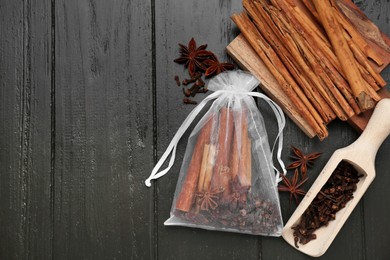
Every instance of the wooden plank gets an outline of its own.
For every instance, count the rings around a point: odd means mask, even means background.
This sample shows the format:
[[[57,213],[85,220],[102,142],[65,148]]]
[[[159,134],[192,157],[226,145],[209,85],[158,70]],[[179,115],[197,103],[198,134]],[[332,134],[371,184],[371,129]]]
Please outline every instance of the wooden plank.
[[[229,18],[230,14],[241,9],[241,1],[182,1],[178,0],[172,1],[163,1],[156,1],[156,45],[157,91],[157,152],[159,158],[165,150],[173,136],[185,118],[195,106],[182,104],[183,94],[181,88],[177,87],[174,80],[174,75],[179,75],[180,79],[188,78],[188,72],[180,65],[176,64],[172,61],[179,56],[178,43],[187,44],[193,36],[199,45],[208,43],[208,49],[216,53],[222,62],[228,60],[224,50],[227,45],[235,36],[232,24]],[[158,259],[259,259],[260,237],[222,232],[216,232],[184,227],[163,226],[164,221],[168,219],[174,193],[190,130],[183,137],[177,150],[175,164],[167,175],[158,180]],[[199,101],[204,98],[205,94],[199,94],[194,98]]]
[[[50,1],[3,1],[0,8],[0,84],[1,94],[0,111],[0,206],[0,259],[51,259],[51,246],[52,230],[51,207],[51,114],[50,106],[51,94],[51,18]]]
[[[376,177],[364,197],[364,224],[365,252],[367,259],[386,259],[390,257],[390,249],[389,251],[390,238],[387,233],[390,228],[390,211],[386,205],[390,205],[390,199],[387,194],[389,189],[390,177],[388,173],[390,168],[390,162],[389,158],[390,150],[390,141],[388,137],[387,139],[378,151],[376,159]],[[364,12],[386,35],[390,36],[390,23],[389,19],[390,15],[390,7],[388,3],[381,1],[365,1],[359,6]],[[390,82],[390,70],[388,67],[382,74],[383,78],[388,82]],[[390,89],[388,85],[386,89]]]
[[[93,1],[62,0],[55,2],[56,29],[55,42],[56,79],[55,172],[55,194],[53,259],[149,259],[153,258],[152,229],[148,224],[153,222],[153,190],[147,188],[142,184],[153,163],[153,109],[151,7],[150,1]]]

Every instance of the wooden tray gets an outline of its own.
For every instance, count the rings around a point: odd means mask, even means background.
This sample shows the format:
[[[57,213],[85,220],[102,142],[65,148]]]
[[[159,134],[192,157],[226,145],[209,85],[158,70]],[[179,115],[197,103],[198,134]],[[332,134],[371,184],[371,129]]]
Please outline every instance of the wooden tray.
[[[239,65],[243,69],[249,71],[261,81],[260,87],[269,97],[279,104],[285,113],[311,138],[317,135],[299,114],[295,107],[279,86],[276,80],[259,57],[246,40],[243,35],[239,34],[227,47],[227,52]],[[340,5],[350,19],[360,31],[365,31],[365,36],[371,39],[370,43],[378,53],[380,53],[384,60],[384,65],[380,67],[376,67],[376,70],[381,71],[390,63],[390,39],[377,28],[364,14],[360,9],[349,0],[340,0]],[[372,113],[372,110],[364,112],[360,115],[355,115],[348,120],[348,123],[360,132],[364,129]],[[390,93],[385,87],[378,92],[381,97],[390,97]]]

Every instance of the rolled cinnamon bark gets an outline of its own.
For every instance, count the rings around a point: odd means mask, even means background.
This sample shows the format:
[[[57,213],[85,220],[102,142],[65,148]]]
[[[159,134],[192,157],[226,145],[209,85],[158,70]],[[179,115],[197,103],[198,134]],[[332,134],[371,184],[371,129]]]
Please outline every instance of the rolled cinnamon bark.
[[[211,189],[218,189],[223,190],[223,198],[230,193],[230,187],[231,173],[229,161],[230,157],[230,152],[232,144],[233,136],[233,114],[230,108],[224,107],[220,110],[218,133],[218,137],[216,147],[216,153],[215,162],[211,184]]]
[[[232,180],[238,179],[242,187],[250,187],[252,179],[252,163],[251,140],[248,131],[248,121],[247,114],[248,112],[244,110],[244,111],[235,112],[234,115],[235,119],[233,143],[232,145],[230,165],[231,170],[231,174]],[[239,125],[236,124],[239,123]]]
[[[242,33],[270,71],[270,72],[275,78],[287,96],[289,97],[299,113],[322,141],[328,134],[328,133],[323,121],[318,113],[314,108],[307,98],[297,85],[292,79],[291,76],[272,48],[261,35],[245,13],[232,15],[232,19],[236,24]]]
[[[198,137],[193,151],[191,160],[186,173],[185,179],[181,187],[181,191],[178,196],[176,203],[176,209],[185,212],[189,212],[193,203],[199,178],[202,162],[204,152],[204,148],[205,144],[209,143],[210,139],[210,135],[212,128],[214,116],[211,116],[207,122],[203,127]]]
[[[313,0],[313,3],[316,9],[320,19],[326,31],[338,59],[339,60],[346,77],[350,85],[354,96],[357,100],[362,112],[375,106],[375,102],[365,88],[365,82],[363,79],[357,66],[358,66],[343,34],[342,29],[339,23],[329,0]]]
[[[200,174],[197,187],[198,192],[203,192],[204,190],[204,184],[206,175],[207,165],[208,167],[209,155],[210,146],[209,144],[205,144],[204,146],[201,165],[200,172]]]
[[[365,69],[372,77],[378,86],[383,87],[386,85],[386,81],[383,79],[379,73],[375,71],[369,62],[364,54],[360,49],[353,41],[353,40],[348,38],[350,38],[346,33],[344,34],[347,40],[348,44],[354,55],[356,59]],[[370,82],[366,80],[369,84]]]
[[[250,187],[252,184],[252,160],[251,145],[251,141],[247,133],[242,136],[242,138],[241,157],[239,166],[239,170],[238,175],[239,181],[242,187]]]
[[[307,47],[314,56],[317,57],[317,62],[323,69],[334,84],[343,95],[352,109],[356,114],[360,114],[361,110],[352,94],[352,91],[348,83],[344,78],[344,74],[339,61],[331,48],[330,42],[323,37],[319,36],[319,31],[313,30],[313,26],[309,26],[311,20],[301,12],[299,8],[293,8],[283,0],[270,0],[273,4],[278,6],[282,10],[284,15],[293,23],[297,31],[301,35],[301,39],[305,42]]]
[[[335,17],[344,30],[348,32],[353,41],[366,56],[367,57],[371,58],[378,66],[382,66],[384,62],[383,61],[381,56],[370,46],[366,40],[360,33],[350,22],[345,16],[338,8],[337,4],[333,1],[335,0],[330,0],[330,3],[334,11]]]
[[[311,87],[313,86],[316,76],[306,64],[301,55],[294,44],[295,44],[294,40],[289,37],[287,30],[287,28],[283,28],[277,27],[277,22],[271,18],[268,13],[264,10],[268,8],[266,3],[262,1],[255,2],[243,1],[244,6],[247,11],[254,21],[254,22],[258,29],[262,31],[265,38],[278,52],[279,56],[291,74],[302,89],[305,94],[321,116],[325,123],[328,123],[335,118],[335,114],[332,109],[324,99],[316,88]],[[286,31],[282,32],[280,31],[286,29]]]
[[[215,162],[215,158],[216,148],[214,144],[210,144],[209,146],[208,159],[205,173],[205,177],[203,185],[203,191],[206,191],[210,189],[210,187],[213,171],[214,166]]]

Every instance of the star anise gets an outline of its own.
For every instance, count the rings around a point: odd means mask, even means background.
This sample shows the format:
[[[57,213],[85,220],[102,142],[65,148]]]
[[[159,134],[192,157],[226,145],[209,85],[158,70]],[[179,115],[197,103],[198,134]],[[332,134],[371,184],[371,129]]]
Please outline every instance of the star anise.
[[[303,179],[306,178],[307,174],[307,167],[310,166],[311,166],[312,161],[318,158],[322,153],[317,152],[308,154],[306,155],[299,149],[293,146],[292,145],[292,149],[295,155],[291,157],[295,159],[295,161],[294,162],[290,164],[287,168],[290,169],[298,168],[300,165],[301,169],[302,177]]]
[[[207,68],[205,72],[205,76],[208,77],[215,74],[216,75],[224,71],[228,70],[232,70],[236,67],[233,64],[229,63],[223,63],[219,62],[218,58],[214,55],[213,54],[211,58],[204,61],[203,63]]]
[[[180,57],[174,60],[174,62],[181,64],[185,64],[185,67],[188,67],[189,74],[191,77],[195,76],[197,69],[205,71],[204,70],[206,69],[202,62],[211,56],[213,55],[210,51],[206,51],[207,45],[202,45],[198,47],[194,38],[191,38],[191,39],[188,44],[188,47],[182,44],[179,44],[180,48]]]
[[[218,206],[219,194],[223,192],[223,188],[219,188],[211,190],[210,190],[203,192],[198,193],[197,196],[199,198],[198,202],[201,210],[209,211],[211,209],[213,210],[217,208]]]
[[[290,194],[290,205],[293,197],[294,197],[296,201],[297,205],[298,203],[298,195],[304,195],[307,193],[303,190],[299,188],[309,179],[307,178],[306,178],[302,180],[298,183],[298,175],[299,177],[298,169],[297,170],[296,168],[293,176],[291,180],[290,180],[283,174],[281,174],[284,185],[279,185],[277,190],[282,191],[289,192]]]

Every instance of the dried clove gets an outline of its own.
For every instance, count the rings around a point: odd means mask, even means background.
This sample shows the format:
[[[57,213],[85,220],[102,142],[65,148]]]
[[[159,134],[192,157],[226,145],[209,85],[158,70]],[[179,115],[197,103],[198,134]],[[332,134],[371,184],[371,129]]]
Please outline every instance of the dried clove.
[[[175,75],[174,78],[175,81],[177,86],[181,86],[181,83],[178,75]]]
[[[187,97],[191,97],[190,96],[194,97],[195,96],[191,94],[193,93],[195,88],[196,88],[198,87],[194,84],[189,88],[185,88],[184,86],[183,90],[183,94]]]
[[[185,88],[183,88],[183,93],[186,97],[190,97],[191,95],[191,89]]]
[[[207,93],[208,91],[208,89],[204,88],[200,88],[202,89],[199,89],[197,93]]]
[[[192,89],[191,92],[190,96],[191,95],[193,97],[195,97],[196,93],[197,94],[201,87],[197,84],[195,83],[191,89]]]
[[[197,101],[189,99],[190,98],[183,98],[183,103],[186,104],[193,104],[193,105],[197,104]]]
[[[192,77],[188,79],[184,79],[182,82],[183,85],[188,85],[188,84],[196,82],[200,77],[201,79],[202,73],[199,72],[197,73]]]

